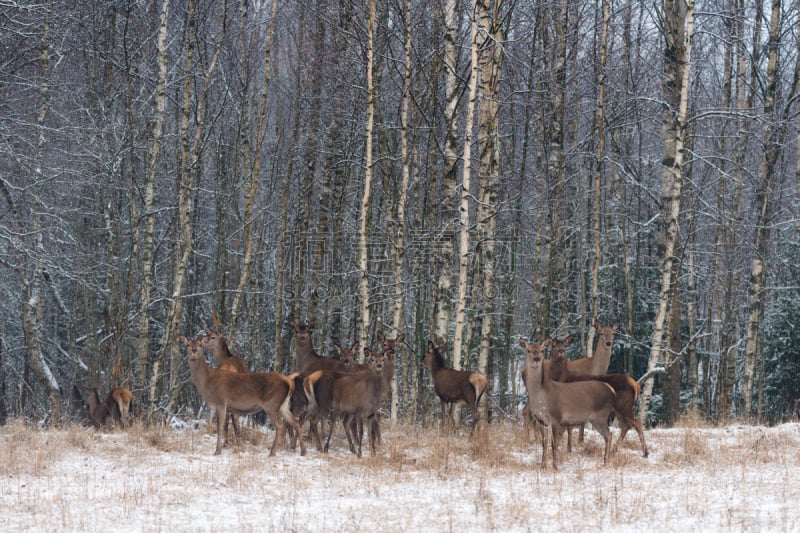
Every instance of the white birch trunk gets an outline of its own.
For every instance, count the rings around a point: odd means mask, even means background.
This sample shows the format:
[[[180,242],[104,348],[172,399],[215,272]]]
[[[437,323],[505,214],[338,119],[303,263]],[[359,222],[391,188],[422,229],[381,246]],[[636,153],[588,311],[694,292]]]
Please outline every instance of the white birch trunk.
[[[150,159],[146,178],[144,198],[144,208],[145,230],[143,238],[142,278],[140,290],[138,317],[138,362],[136,372],[136,388],[142,390],[145,385],[145,375],[149,353],[149,324],[153,267],[153,258],[155,219],[154,207],[155,193],[155,181],[161,144],[166,103],[166,90],[167,60],[166,51],[167,23],[169,11],[169,0],[163,0],[157,44],[157,59],[159,67],[155,96],[156,112],[153,128],[153,142],[150,153]],[[151,380],[148,406],[144,417],[148,420],[151,414],[155,397],[155,380]],[[157,359],[152,372],[153,377],[159,375]]]
[[[478,27],[475,10],[473,5],[471,21],[471,73],[469,81],[469,93],[466,111],[463,157],[463,171],[459,212],[459,264],[453,347],[452,368],[457,369],[461,368],[463,336],[467,300],[468,272],[470,252],[470,239],[469,234],[470,214],[469,207],[470,193],[472,133],[477,95],[477,81],[480,75],[480,66],[478,60]]]
[[[373,168],[372,167],[372,145],[374,114],[374,89],[373,85],[374,43],[373,35],[376,13],[376,0],[369,0],[368,7],[369,11],[367,59],[366,70],[367,111],[365,131],[365,151],[364,184],[360,208],[358,250],[358,262],[359,268],[358,291],[360,302],[360,321],[357,336],[361,346],[369,346],[368,332],[370,320],[369,280],[368,275],[369,262],[368,251],[368,232]],[[363,352],[357,356],[363,362]]]
[[[664,166],[662,172],[662,204],[664,252],[661,267],[661,288],[651,341],[651,348],[648,364],[648,372],[653,371],[659,363],[667,362],[663,355],[665,326],[672,289],[673,262],[678,259],[674,256],[680,237],[679,220],[682,188],[684,155],[690,67],[693,32],[694,0],[689,0],[685,12],[679,8],[674,12],[665,14],[665,18],[676,17],[666,25],[674,29],[676,35],[667,35],[667,44],[673,46],[677,56],[676,61],[668,67],[674,70],[675,78],[680,80],[678,105],[676,116],[665,118],[664,143]],[[645,381],[642,391],[638,416],[642,423],[646,421],[654,384],[652,379]],[[675,113],[675,109],[666,109],[665,113],[670,114]],[[669,95],[665,95],[665,101],[670,102]],[[683,47],[683,53],[678,52]]]

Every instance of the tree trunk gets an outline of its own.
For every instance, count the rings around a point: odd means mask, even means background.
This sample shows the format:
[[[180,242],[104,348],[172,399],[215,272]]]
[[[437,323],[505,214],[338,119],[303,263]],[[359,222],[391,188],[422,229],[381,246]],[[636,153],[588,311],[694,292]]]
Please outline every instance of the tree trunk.
[[[763,152],[759,172],[759,181],[756,191],[756,228],[750,270],[750,277],[748,291],[748,315],[745,345],[745,354],[742,384],[743,406],[743,415],[748,418],[753,416],[752,407],[754,388],[754,379],[756,363],[761,351],[760,331],[764,310],[770,235],[770,227],[772,216],[772,190],[776,164],[781,151],[782,126],[775,109],[778,81],[778,52],[781,33],[781,0],[773,0],[771,8],[766,79],[764,98],[764,107]],[[755,415],[760,417],[760,411]]]
[[[144,224],[145,228],[142,247],[142,271],[138,315],[138,339],[137,348],[138,356],[136,372],[136,389],[144,391],[146,384],[146,373],[150,348],[150,330],[149,326],[153,267],[155,219],[155,180],[158,164],[166,105],[166,87],[167,65],[166,44],[169,7],[169,0],[163,0],[160,18],[160,27],[157,40],[157,60],[159,66],[155,97],[156,109],[152,132],[153,140],[144,190]],[[150,391],[146,401],[140,401],[146,421],[150,420],[156,393],[154,377],[159,375],[159,361],[155,359],[151,373]],[[140,397],[144,399],[144,392]]]
[[[252,162],[246,161],[249,171],[246,186],[246,197],[244,215],[245,232],[244,239],[244,256],[242,270],[238,285],[231,308],[231,315],[230,324],[234,329],[238,326],[240,310],[243,295],[250,279],[253,267],[255,242],[253,237],[255,222],[253,218],[253,210],[257,195],[262,155],[261,150],[265,133],[265,129],[267,110],[267,98],[271,76],[271,47],[277,6],[278,2],[273,0],[269,22],[267,26],[265,40],[264,76],[255,135],[255,148],[252,155]]]
[[[667,362],[663,354],[665,326],[673,285],[674,264],[678,259],[675,255],[680,242],[680,231],[679,222],[685,151],[689,79],[693,30],[694,0],[689,0],[688,5],[681,0],[665,0],[663,4],[665,28],[664,74],[662,78],[662,90],[665,103],[662,120],[663,126],[662,188],[661,195],[661,283],[657,310],[651,340],[651,348],[648,364],[648,372],[654,370],[658,364]],[[653,391],[653,379],[644,383],[640,403],[639,418],[642,423],[646,422],[650,399]]]
[[[594,325],[598,319],[599,311],[599,283],[603,236],[601,224],[602,218],[602,202],[603,160],[605,156],[606,141],[605,136],[605,112],[606,72],[608,34],[610,18],[610,0],[602,0],[602,24],[599,59],[597,78],[598,91],[596,116],[597,140],[593,186],[592,238],[593,250],[591,269],[590,317],[588,335],[585,341],[586,356],[590,358],[593,352],[592,347],[595,331]]]
[[[491,7],[485,0],[477,0],[476,5],[476,16],[482,37],[478,39],[479,49],[480,76],[478,92],[480,96],[478,141],[480,158],[479,174],[480,178],[480,188],[476,226],[478,245],[477,277],[479,281],[478,302],[480,321],[480,341],[478,357],[478,370],[486,376],[490,375],[490,351],[493,343],[494,321],[497,290],[495,277],[497,212],[500,164],[500,146],[498,118],[500,91],[500,76],[503,58],[503,45],[505,41],[505,34],[502,22],[508,18],[503,0],[496,0]]]
[[[437,229],[438,236],[433,244],[434,248],[435,275],[437,279],[435,298],[436,305],[433,332],[434,336],[444,341],[449,338],[449,327],[452,311],[452,293],[455,231],[456,217],[456,183],[458,168],[458,135],[457,106],[459,97],[458,74],[458,50],[456,40],[457,31],[456,18],[456,0],[444,0],[444,17],[445,31],[444,54],[445,98],[445,135],[443,181],[443,196],[438,210],[441,215],[441,228]]]
[[[473,4],[471,20],[471,68],[464,134],[462,183],[460,193],[459,222],[459,262],[455,319],[453,342],[452,369],[461,369],[463,336],[466,313],[470,250],[470,212],[472,151],[472,135],[474,124],[474,116],[478,98],[478,80],[480,76],[480,67],[478,59],[479,35],[476,8]]]
[[[367,29],[367,39],[366,88],[367,108],[365,130],[364,184],[360,208],[358,242],[358,264],[359,268],[358,287],[360,306],[360,320],[357,336],[361,346],[369,346],[368,334],[370,321],[369,268],[369,251],[368,247],[372,181],[373,171],[372,151],[374,116],[374,96],[373,77],[374,55],[374,29],[376,13],[376,0],[368,0],[369,17]],[[363,361],[363,354],[358,358]]]
[[[391,303],[392,313],[392,329],[397,334],[404,333],[404,293],[403,262],[405,254],[405,210],[411,178],[411,160],[409,152],[409,121],[412,73],[411,51],[412,39],[412,10],[411,0],[406,0],[404,4],[404,28],[405,32],[404,51],[404,71],[400,123],[401,183],[394,218],[394,229],[390,234],[393,240],[390,252],[392,261],[392,273],[394,289],[394,296]],[[390,419],[393,425],[397,423],[399,407],[399,389],[398,384],[403,378],[398,372],[391,384]],[[408,355],[401,368],[416,367],[415,357],[405,349],[400,352]],[[408,374],[409,381],[407,393],[415,390],[416,386],[413,379],[414,372]]]

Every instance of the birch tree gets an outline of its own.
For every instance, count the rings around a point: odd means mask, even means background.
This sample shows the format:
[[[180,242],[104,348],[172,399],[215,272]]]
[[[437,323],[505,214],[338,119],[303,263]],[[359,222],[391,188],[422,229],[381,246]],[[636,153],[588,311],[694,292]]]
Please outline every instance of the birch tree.
[[[602,0],[602,23],[600,43],[598,73],[598,88],[596,118],[597,143],[593,181],[593,193],[592,234],[593,252],[591,266],[590,312],[589,328],[585,344],[585,356],[591,357],[593,350],[593,342],[595,334],[595,326],[599,313],[599,291],[600,265],[602,258],[602,249],[603,235],[601,230],[602,214],[602,200],[603,164],[606,147],[605,125],[606,85],[606,69],[610,15],[609,0]]]
[[[411,52],[412,40],[412,0],[406,0],[403,7],[404,23],[404,44],[403,48],[404,68],[403,85],[401,101],[400,126],[401,184],[393,219],[393,229],[389,235],[392,239],[391,254],[394,295],[391,303],[392,329],[398,335],[404,331],[404,287],[403,264],[405,253],[405,210],[411,178],[411,156],[409,152],[409,125],[412,72]],[[398,375],[391,383],[390,418],[393,424],[397,422],[399,407],[399,394],[398,383],[403,377]],[[415,403],[416,384],[411,378],[417,374],[414,372],[408,372],[409,383],[408,392],[412,397],[410,403],[413,407]],[[411,368],[416,367],[416,362],[411,355],[404,366]]]
[[[663,138],[663,151],[661,175],[661,203],[660,270],[661,276],[658,303],[651,340],[651,348],[648,363],[648,373],[654,370],[659,363],[672,363],[664,357],[665,328],[670,300],[673,294],[674,270],[678,259],[675,255],[680,243],[680,215],[687,128],[687,118],[691,47],[693,33],[694,0],[665,0],[662,5],[663,12],[665,45],[664,52],[664,72],[662,76],[662,95],[664,100],[662,116]],[[653,380],[649,379],[644,384],[641,397],[639,417],[642,422],[646,422],[650,399],[653,391]]]
[[[764,85],[763,108],[764,121],[762,139],[763,149],[759,169],[759,179],[756,191],[756,225],[748,288],[748,314],[744,356],[744,366],[742,379],[743,413],[746,418],[753,415],[754,380],[756,363],[761,351],[760,329],[765,306],[767,271],[773,209],[773,189],[776,178],[776,165],[781,151],[789,105],[787,104],[783,117],[776,107],[780,79],[778,75],[779,65],[779,45],[782,31],[781,0],[772,0],[771,5],[766,76]],[[793,85],[786,97],[789,102],[793,100],[796,84]],[[755,414],[760,420],[761,412],[760,407]]]
[[[445,109],[444,113],[445,129],[443,182],[442,186],[443,194],[439,209],[442,228],[437,232],[438,236],[435,240],[434,247],[437,280],[435,296],[436,305],[433,334],[440,339],[447,341],[452,310],[451,293],[453,280],[452,269],[455,253],[454,249],[456,214],[456,189],[458,166],[458,127],[457,114],[459,95],[458,75],[457,20],[457,0],[444,0],[443,7],[445,30],[443,67],[445,80]]]
[[[231,308],[231,324],[234,328],[238,323],[242,298],[250,279],[253,268],[255,243],[254,238],[254,232],[255,222],[253,212],[258,190],[262,157],[262,146],[265,133],[267,111],[267,99],[271,77],[271,65],[272,43],[278,0],[273,0],[265,37],[264,76],[255,132],[255,148],[253,152],[252,161],[245,161],[248,166],[247,179],[245,187],[246,191],[244,218],[245,229],[244,234],[244,253],[242,270],[238,285]]]
[[[470,245],[470,200],[471,196],[472,144],[472,139],[478,95],[478,80],[480,76],[480,67],[478,59],[479,35],[477,16],[477,1],[471,5],[471,20],[470,75],[468,85],[468,96],[464,132],[462,181],[460,191],[459,222],[459,261],[455,318],[455,327],[453,337],[453,348],[452,367],[457,370],[461,368],[463,336],[466,314],[469,261],[471,254]]]
[[[372,180],[373,172],[372,149],[375,101],[374,103],[373,71],[374,57],[374,29],[376,13],[376,0],[368,0],[367,50],[366,73],[366,93],[367,105],[365,127],[365,136],[364,183],[360,207],[358,242],[358,265],[359,269],[358,284],[358,290],[360,305],[360,319],[357,337],[361,346],[368,346],[368,332],[370,321],[369,252],[368,246]],[[363,355],[358,356],[363,359]]]
[[[505,38],[504,24],[510,15],[503,0],[488,1],[478,0],[475,7],[480,34],[477,38],[480,70],[478,93],[479,97],[479,119],[478,142],[480,188],[476,222],[477,244],[476,249],[479,286],[477,307],[479,311],[480,329],[478,359],[478,369],[485,375],[489,375],[490,357],[494,328],[496,286],[495,272],[497,233],[497,209],[501,153],[499,131],[500,84]]]
[[[158,165],[166,106],[167,48],[167,26],[169,11],[169,0],[163,0],[160,16],[159,30],[157,40],[157,54],[158,72],[155,96],[156,112],[154,119],[152,134],[153,138],[144,188],[144,230],[142,249],[141,279],[138,316],[138,336],[136,378],[135,388],[144,391],[150,346],[150,329],[149,325],[153,268],[155,221],[156,215],[154,211],[155,199],[155,179]],[[141,402],[146,405],[145,418],[150,418],[156,393],[156,382],[152,380],[147,402]],[[157,359],[150,375],[159,376],[159,363]]]

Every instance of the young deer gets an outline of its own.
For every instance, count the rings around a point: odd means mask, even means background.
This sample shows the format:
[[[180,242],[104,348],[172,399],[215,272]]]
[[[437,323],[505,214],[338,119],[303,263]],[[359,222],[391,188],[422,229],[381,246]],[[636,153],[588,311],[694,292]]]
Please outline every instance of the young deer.
[[[217,440],[215,455],[221,454],[223,426],[227,409],[235,410],[245,414],[254,414],[262,411],[266,412],[276,429],[276,433],[270,451],[271,457],[275,454],[277,443],[284,437],[285,431],[284,421],[290,425],[299,437],[301,455],[305,455],[306,449],[302,437],[299,423],[292,413],[290,406],[295,383],[293,377],[273,372],[237,373],[211,368],[206,362],[201,341],[187,338],[182,335],[178,338],[186,347],[192,381],[211,410],[215,411],[217,416]]]
[[[83,402],[88,409],[91,420],[95,428],[113,424],[120,424],[123,428],[129,425],[130,408],[132,400],[132,394],[129,389],[117,387],[112,389],[101,403],[98,388],[75,384],[73,388],[73,399]]]
[[[207,335],[201,338],[200,341],[203,348],[210,350],[217,363],[217,368],[224,371],[248,373],[250,369],[242,358],[234,355],[230,352],[227,339],[219,332],[219,325],[215,315],[213,315],[215,325],[215,329],[206,328]],[[238,441],[240,435],[238,419],[240,415],[230,410],[226,416],[224,427],[224,445],[228,446],[228,430],[229,422],[233,424],[235,438]]]
[[[445,428],[448,418],[455,429],[455,420],[453,416],[453,407],[460,402],[465,402],[472,412],[472,432],[477,425],[479,420],[478,404],[487,387],[487,378],[477,371],[457,370],[446,367],[441,352],[441,347],[437,347],[429,339],[422,363],[422,367],[430,369],[436,394],[440,399],[442,411],[441,428]]]
[[[526,387],[528,394],[528,405],[531,416],[541,424],[540,429],[542,440],[542,467],[546,469],[547,426],[552,427],[552,441],[551,446],[554,469],[557,469],[557,448],[561,427],[589,422],[599,431],[605,441],[604,464],[608,461],[611,449],[611,435],[608,425],[608,417],[613,410],[614,394],[613,388],[607,384],[594,381],[567,383],[556,382],[544,373],[544,351],[551,341],[546,339],[542,344],[529,343],[524,339],[520,339],[520,343],[526,350]]]
[[[635,415],[634,406],[641,392],[640,384],[632,378],[624,374],[606,374],[598,376],[574,373],[570,371],[565,358],[557,354],[551,360],[550,374],[553,380],[568,383],[584,381],[596,381],[605,383],[611,386],[615,391],[614,410],[617,417],[621,432],[616,444],[615,450],[625,437],[629,429],[633,426],[639,437],[644,458],[648,457],[648,451],[641,424]]]

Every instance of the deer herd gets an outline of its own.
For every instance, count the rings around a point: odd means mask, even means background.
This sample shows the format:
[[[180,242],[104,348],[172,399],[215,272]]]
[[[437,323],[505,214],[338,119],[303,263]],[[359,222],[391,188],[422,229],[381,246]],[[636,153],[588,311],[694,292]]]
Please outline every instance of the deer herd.
[[[312,347],[313,323],[294,322],[295,373],[287,375],[276,372],[252,372],[244,360],[231,352],[228,339],[220,333],[219,323],[214,315],[215,329],[206,328],[206,334],[198,339],[179,335],[179,343],[184,344],[192,381],[211,413],[216,415],[217,436],[215,455],[228,445],[228,425],[233,424],[234,439],[239,440],[239,416],[265,412],[275,429],[270,455],[289,437],[289,449],[299,446],[301,455],[307,454],[304,434],[321,452],[328,452],[334,428],[341,422],[351,452],[361,457],[363,436],[366,430],[371,454],[381,445],[380,412],[394,378],[396,356],[405,339],[404,334],[389,339],[377,331],[378,351],[360,347],[358,341],[348,348],[333,344],[337,358],[320,356]],[[599,338],[592,356],[568,361],[565,354],[574,336],[559,340],[549,337],[537,344],[521,337],[520,342],[526,354],[521,374],[527,393],[527,401],[521,413],[526,428],[538,427],[542,448],[541,468],[546,468],[548,443],[551,451],[553,469],[558,468],[557,451],[562,434],[567,431],[567,449],[572,450],[571,428],[579,428],[582,441],[584,425],[588,422],[599,432],[604,441],[603,464],[608,462],[612,449],[612,438],[608,418],[614,414],[620,429],[617,446],[631,427],[638,433],[644,458],[649,456],[643,430],[633,411],[640,392],[639,384],[627,374],[607,374],[618,324],[607,326],[594,323]],[[420,366],[429,370],[435,392],[441,403],[441,429],[455,429],[454,406],[463,402],[471,414],[471,432],[475,431],[480,419],[478,406],[488,387],[487,378],[480,372],[447,368],[443,354],[444,346],[428,341]],[[73,388],[73,401],[84,405],[95,428],[112,424],[129,425],[132,394],[127,388],[114,387],[103,402],[98,389],[76,384]],[[215,365],[211,367],[206,359],[205,351],[212,353]],[[357,362],[363,352],[366,363]]]

